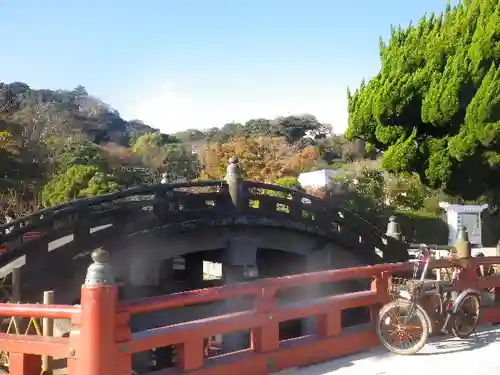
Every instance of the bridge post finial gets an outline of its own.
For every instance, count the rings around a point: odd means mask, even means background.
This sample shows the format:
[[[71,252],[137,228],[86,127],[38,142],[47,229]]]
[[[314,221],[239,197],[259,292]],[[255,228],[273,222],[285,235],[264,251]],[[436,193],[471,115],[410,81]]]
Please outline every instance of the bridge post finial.
[[[235,207],[239,207],[239,200],[241,199],[240,194],[240,183],[242,179],[241,176],[241,170],[239,164],[239,160],[237,156],[233,156],[229,159],[229,163],[227,167],[227,174],[226,172],[225,180],[228,186],[230,196],[233,203]]]
[[[85,285],[114,285],[115,281],[113,269],[109,263],[109,253],[101,248],[100,248],[92,252],[91,256],[93,263],[88,267],[85,281]]]
[[[401,240],[401,233],[400,229],[399,224],[396,220],[396,217],[393,215],[389,217],[389,222],[387,226],[386,237],[391,237],[397,240]]]
[[[88,268],[85,283],[81,288],[80,303],[81,307],[80,314],[79,334],[78,342],[85,343],[76,349],[79,355],[78,364],[82,374],[90,374],[111,375],[116,373],[131,374],[131,367],[130,362],[124,361],[120,351],[114,350],[116,346],[116,337],[115,332],[122,329],[117,327],[123,324],[119,322],[118,299],[118,286],[115,282],[109,259],[109,253],[101,249],[97,249],[92,254],[93,263]],[[76,353],[74,347],[70,352],[71,357]],[[123,329],[129,328],[124,325]],[[70,338],[74,335],[70,334]]]
[[[239,160],[237,156],[232,156],[228,161],[227,171],[226,175],[224,179],[228,182],[228,180],[234,180],[241,179],[241,171],[239,163]]]
[[[468,233],[465,226],[461,225],[458,227],[458,231],[456,241],[454,247],[455,247],[456,257],[459,258],[470,258],[471,256],[471,247],[470,245]]]

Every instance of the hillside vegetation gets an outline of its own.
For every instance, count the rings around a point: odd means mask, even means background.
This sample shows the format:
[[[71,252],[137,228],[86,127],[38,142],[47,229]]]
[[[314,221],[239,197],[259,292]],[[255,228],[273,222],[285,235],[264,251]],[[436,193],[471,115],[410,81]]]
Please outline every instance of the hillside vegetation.
[[[440,220],[438,203],[443,199],[453,203],[490,203],[490,213],[498,212],[500,200],[500,3],[496,0],[467,0],[455,7],[448,6],[441,14],[426,15],[415,25],[392,27],[390,38],[380,42],[381,69],[377,75],[348,94],[349,125],[345,136],[332,134],[330,125],[321,123],[312,114],[267,119],[259,118],[240,123],[221,124],[221,128],[191,129],[174,134],[164,134],[138,120],[126,121],[112,108],[88,93],[80,86],[70,91],[35,90],[23,83],[0,84],[0,210],[12,209],[18,215],[80,197],[100,194],[146,183],[158,183],[164,173],[170,181],[201,179],[223,179],[230,156],[239,156],[245,178],[273,183],[289,187],[298,187],[296,177],[302,172],[323,168],[345,169],[345,174],[327,189],[313,193],[358,212],[383,230],[389,214],[397,212],[407,218],[405,226],[410,229],[417,220]],[[424,232],[437,227],[427,223]],[[500,233],[498,222],[491,231]]]
[[[291,116],[274,119],[254,119],[244,124],[232,123],[208,130],[189,130],[174,134],[167,135],[137,120],[125,121],[117,111],[91,95],[81,86],[71,91],[59,90],[55,91],[32,89],[27,84],[16,82],[9,84],[0,83],[0,186],[2,210],[12,209],[19,214],[84,196],[96,195],[146,183],[158,183],[165,172],[171,181],[204,178],[223,179],[228,158],[234,154],[241,158],[246,178],[271,182],[283,177],[293,177],[304,171],[327,166],[337,161],[359,159],[365,156],[364,145],[359,142],[347,142],[340,136],[331,135],[331,126],[319,122],[311,115]]]

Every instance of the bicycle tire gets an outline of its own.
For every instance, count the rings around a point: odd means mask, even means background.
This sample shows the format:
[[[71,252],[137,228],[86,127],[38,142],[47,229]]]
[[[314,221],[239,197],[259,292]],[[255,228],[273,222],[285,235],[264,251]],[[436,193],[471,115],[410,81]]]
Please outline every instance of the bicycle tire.
[[[419,304],[415,304],[414,316],[419,320],[422,327],[422,335],[418,341],[414,345],[409,348],[403,349],[395,347],[386,341],[381,331],[382,318],[392,309],[398,308],[408,308],[410,302],[405,300],[396,300],[383,306],[379,313],[378,320],[376,326],[376,332],[379,339],[383,346],[391,352],[398,355],[411,355],[417,353],[425,346],[428,341],[430,330],[430,319],[428,315],[425,311]]]
[[[469,294],[461,301],[457,307],[457,310],[460,310],[460,307],[469,299],[473,299],[477,309],[474,323],[470,326],[468,330],[464,331],[460,330],[458,326],[456,316],[453,317],[451,330],[454,336],[461,339],[465,339],[469,337],[476,330],[480,317],[480,301],[479,297],[475,294]]]

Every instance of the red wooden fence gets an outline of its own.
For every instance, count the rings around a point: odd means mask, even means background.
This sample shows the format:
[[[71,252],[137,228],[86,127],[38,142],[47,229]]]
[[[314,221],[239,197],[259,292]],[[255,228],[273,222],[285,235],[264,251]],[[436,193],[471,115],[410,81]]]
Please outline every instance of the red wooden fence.
[[[10,374],[15,375],[39,375],[42,354],[67,359],[69,375],[127,375],[131,373],[131,357],[133,353],[170,345],[176,346],[178,355],[178,367],[162,370],[156,374],[169,375],[177,374],[208,375],[217,374],[262,375],[280,371],[287,368],[316,363],[344,355],[362,351],[379,345],[374,328],[370,325],[347,329],[341,328],[341,310],[368,305],[373,319],[381,305],[388,301],[387,289],[391,274],[408,270],[411,264],[389,264],[328,271],[262,280],[249,283],[191,291],[122,303],[118,301],[117,285],[83,285],[81,291],[81,306],[52,305],[54,306],[0,304],[0,316],[72,319],[72,330],[69,338],[50,338],[35,336],[0,334],[0,349],[10,352]],[[221,300],[240,296],[255,296],[255,305],[252,310],[162,327],[132,334],[129,325],[130,316],[137,314]],[[281,290],[309,285],[344,281],[350,279],[373,279],[370,290],[316,299],[306,303],[277,306],[276,293]],[[496,296],[500,296],[500,276],[478,277],[475,271],[478,265],[500,265],[500,256],[487,258],[451,261],[442,259],[431,264],[433,268],[448,266],[453,262],[463,267],[456,289],[475,288],[495,288]],[[204,355],[204,339],[212,335],[223,334],[245,330],[251,331],[251,348],[207,359]],[[317,334],[283,341],[279,341],[279,322],[315,316],[317,324]],[[500,321],[500,305],[482,308],[481,324]]]

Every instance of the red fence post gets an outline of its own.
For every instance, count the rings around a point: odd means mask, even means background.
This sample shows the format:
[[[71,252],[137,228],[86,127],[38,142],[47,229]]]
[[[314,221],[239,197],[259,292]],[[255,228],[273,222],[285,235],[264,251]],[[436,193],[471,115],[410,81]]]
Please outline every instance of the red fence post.
[[[115,336],[117,324],[118,287],[115,283],[111,267],[108,262],[109,254],[102,250],[97,250],[92,253],[93,264],[89,266],[85,282],[81,290],[81,315],[80,348],[79,363],[80,361],[79,375],[115,375],[120,357],[116,343]]]
[[[132,355],[129,350],[128,344],[131,340],[130,315],[128,312],[122,312],[116,315],[115,336],[115,346],[117,362],[115,364],[115,374],[132,374]]]
[[[371,290],[375,292],[379,298],[379,302],[375,305],[370,307],[371,322],[376,322],[378,319],[379,312],[382,307],[385,303],[388,303],[390,299],[388,294],[389,290],[389,277],[390,275],[386,272],[381,272],[380,274],[376,275],[371,284]]]
[[[256,311],[268,314],[268,323],[262,326],[253,328],[251,331],[251,346],[254,351],[258,353],[263,353],[276,350],[279,348],[279,322],[274,319],[273,313],[275,312],[277,304],[276,299],[276,288],[264,286],[261,291],[261,295],[257,297],[255,304]]]
[[[10,353],[9,358],[9,373],[13,375],[39,375],[41,370],[41,356],[29,354],[21,353]]]

